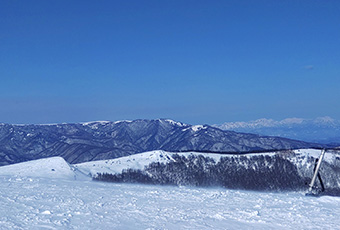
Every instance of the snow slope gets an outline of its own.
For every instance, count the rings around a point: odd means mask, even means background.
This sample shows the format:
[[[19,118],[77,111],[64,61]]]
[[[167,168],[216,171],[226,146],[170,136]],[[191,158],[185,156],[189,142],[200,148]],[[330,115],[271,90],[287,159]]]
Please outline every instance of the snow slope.
[[[143,170],[145,166],[146,166],[154,162],[167,163],[174,160],[172,156],[173,154],[177,154],[187,156],[191,154],[197,155],[201,155],[213,158],[217,163],[221,157],[226,155],[208,153],[186,152],[181,153],[177,153],[169,152],[161,150],[155,150],[157,151],[152,151],[119,158],[110,160],[104,160],[87,162],[73,165],[74,168],[86,175],[92,176],[98,173],[110,173],[114,174],[117,173],[121,173],[125,169],[138,169]]]
[[[20,176],[31,177],[57,178],[74,179],[76,175],[75,174],[70,166],[63,158],[59,157],[53,157],[31,161],[16,164],[5,166],[0,167],[0,175]]]

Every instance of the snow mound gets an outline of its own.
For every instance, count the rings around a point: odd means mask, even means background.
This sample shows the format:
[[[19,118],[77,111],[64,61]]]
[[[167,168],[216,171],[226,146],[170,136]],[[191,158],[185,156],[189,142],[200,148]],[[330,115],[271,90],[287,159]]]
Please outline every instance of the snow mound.
[[[76,175],[68,163],[61,157],[52,157],[48,158],[30,161],[11,165],[5,166],[0,167],[0,176],[14,176],[35,177],[54,178],[75,179]]]

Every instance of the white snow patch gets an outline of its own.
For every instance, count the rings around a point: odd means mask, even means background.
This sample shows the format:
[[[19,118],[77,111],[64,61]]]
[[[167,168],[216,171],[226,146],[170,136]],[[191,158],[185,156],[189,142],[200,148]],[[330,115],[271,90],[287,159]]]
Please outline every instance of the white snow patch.
[[[174,121],[170,119],[166,119],[165,121],[173,125],[179,126],[180,127],[184,127],[189,125],[183,123]]]
[[[202,125],[195,125],[191,126],[182,130],[182,131],[186,131],[190,129],[194,132],[196,132],[202,129],[207,129],[207,127]]]
[[[208,128],[202,125],[195,125],[190,127],[192,128],[191,129],[195,132],[196,132],[202,129],[204,129]]]
[[[115,121],[114,124],[116,124],[124,122],[129,123],[134,122],[130,120],[121,120],[119,121]]]
[[[46,211],[41,212],[41,214],[46,215],[50,215],[52,213],[48,210],[44,210]]]

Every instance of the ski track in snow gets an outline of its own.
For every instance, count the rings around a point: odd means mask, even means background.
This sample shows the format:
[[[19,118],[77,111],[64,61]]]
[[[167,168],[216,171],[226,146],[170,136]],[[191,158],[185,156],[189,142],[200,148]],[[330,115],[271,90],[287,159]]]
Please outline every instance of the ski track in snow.
[[[217,229],[339,229],[340,223],[340,198],[326,196],[318,198],[312,197],[307,197],[302,193],[266,193],[236,190],[228,190],[220,188],[201,188],[145,185],[135,184],[120,184],[86,181],[78,181],[66,179],[26,177],[0,176],[1,185],[0,192],[0,229],[125,229]]]

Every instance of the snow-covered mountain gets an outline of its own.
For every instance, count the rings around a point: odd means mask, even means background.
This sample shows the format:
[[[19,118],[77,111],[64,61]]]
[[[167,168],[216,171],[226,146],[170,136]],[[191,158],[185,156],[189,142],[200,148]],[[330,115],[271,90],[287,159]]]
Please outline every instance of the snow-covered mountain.
[[[25,125],[20,125],[0,124],[0,165],[6,165],[31,160],[54,156],[61,156],[69,163],[76,163],[106,159],[111,159],[143,152],[161,149],[168,151],[184,151],[188,150],[203,151],[242,152],[256,150],[289,149],[315,147],[319,145],[277,137],[269,137],[252,134],[239,133],[232,131],[224,131],[220,129],[206,125],[190,125],[166,119],[158,119],[156,120],[143,120],[111,122],[107,121],[91,122],[76,124]]]
[[[215,127],[225,130],[229,130],[239,132],[253,133],[261,135],[277,136],[310,142],[322,143],[331,144],[340,144],[340,121],[334,119],[330,117],[320,117],[315,119],[289,118],[279,121],[271,119],[260,119],[248,122],[228,122],[218,125],[212,125]]]

